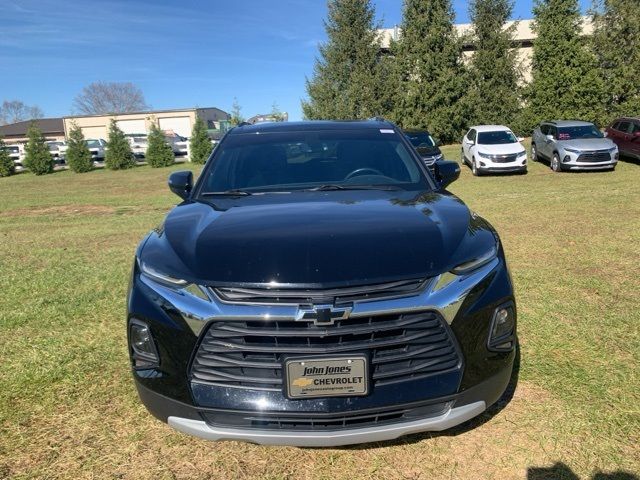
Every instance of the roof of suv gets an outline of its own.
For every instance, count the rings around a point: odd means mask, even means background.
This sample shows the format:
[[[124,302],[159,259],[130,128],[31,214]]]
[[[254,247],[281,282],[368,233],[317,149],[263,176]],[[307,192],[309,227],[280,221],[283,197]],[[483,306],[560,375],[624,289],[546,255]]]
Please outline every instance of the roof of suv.
[[[310,121],[288,122],[267,122],[250,125],[243,125],[233,128],[228,134],[262,133],[275,132],[307,131],[326,130],[342,130],[375,129],[396,129],[395,125],[382,119],[372,119],[370,120],[338,121]]]
[[[510,128],[503,125],[478,125],[480,126],[474,126],[470,129],[474,129],[478,132],[497,131],[511,131],[511,129]]]
[[[590,126],[594,123],[584,121],[572,120],[554,120],[542,122],[542,124],[551,124],[555,125],[559,127],[565,127],[586,126]]]

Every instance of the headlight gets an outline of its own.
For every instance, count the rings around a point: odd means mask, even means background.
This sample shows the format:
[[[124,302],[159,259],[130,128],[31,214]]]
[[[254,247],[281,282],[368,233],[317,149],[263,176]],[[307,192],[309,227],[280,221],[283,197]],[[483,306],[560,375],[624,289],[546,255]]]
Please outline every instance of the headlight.
[[[186,281],[182,279],[178,279],[164,273],[160,272],[147,264],[143,262],[139,262],[140,267],[142,274],[154,281],[177,291],[182,294],[188,294],[190,295],[206,301],[210,301],[210,298],[204,289],[200,286]]]
[[[518,157],[526,157],[527,153],[526,151],[521,151],[523,152],[518,153]]]
[[[618,152],[618,148],[619,147],[615,146],[609,149],[610,154],[611,153],[615,153]]]
[[[439,161],[443,160],[444,157],[443,154],[437,154],[439,155],[435,155],[433,158],[434,161]]]
[[[491,154],[481,153],[483,152],[478,152],[478,155],[483,158],[490,159],[492,158],[492,156]]]
[[[565,148],[563,149],[567,152],[578,154],[579,154],[582,152],[579,150],[569,148]]]
[[[451,273],[458,275],[464,275],[469,273],[487,264],[497,257],[498,251],[498,246],[494,245],[490,250],[483,254],[461,264],[452,269]]]

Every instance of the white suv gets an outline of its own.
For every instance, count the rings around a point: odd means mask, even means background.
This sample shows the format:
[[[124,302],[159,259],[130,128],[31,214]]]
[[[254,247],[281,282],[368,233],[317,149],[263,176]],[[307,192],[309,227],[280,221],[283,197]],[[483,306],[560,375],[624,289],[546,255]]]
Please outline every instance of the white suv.
[[[501,172],[514,172],[527,173],[527,151],[520,141],[508,127],[496,125],[484,125],[472,127],[462,140],[461,161],[469,165],[474,175],[478,176],[486,172],[496,173]]]

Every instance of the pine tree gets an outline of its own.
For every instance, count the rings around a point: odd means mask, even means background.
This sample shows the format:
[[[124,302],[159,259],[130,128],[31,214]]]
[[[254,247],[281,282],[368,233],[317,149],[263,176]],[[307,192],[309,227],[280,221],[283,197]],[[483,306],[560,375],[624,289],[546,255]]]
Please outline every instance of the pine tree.
[[[397,64],[397,95],[393,115],[396,122],[405,128],[427,128],[444,142],[458,141],[467,127],[470,113],[468,100],[466,96],[468,88],[468,75],[462,60],[462,44],[453,27],[454,15],[450,0],[405,0],[400,40],[391,45]]]
[[[593,19],[595,31],[593,37],[594,48],[606,90],[604,105],[606,121],[612,121],[616,116],[637,115],[640,109],[640,5],[637,0],[598,0],[594,2]]]
[[[242,116],[241,109],[242,111],[241,106],[240,106],[236,97],[234,97],[234,100],[232,105],[230,123],[233,125],[237,125],[245,121],[244,117]]]
[[[532,69],[532,81],[528,86],[526,92],[527,106],[525,114],[529,124],[525,133],[529,133],[539,121],[555,119],[577,119],[598,122],[602,116],[603,84],[601,78],[601,72],[597,69],[595,56],[588,47],[582,33],[582,20],[577,0],[536,0],[533,11],[534,15],[533,30],[538,36],[533,46]]]
[[[320,58],[316,59],[313,76],[305,82],[309,99],[302,102],[303,115],[309,119],[351,119],[366,118],[381,114],[379,97],[380,91],[378,57],[380,49],[380,40],[377,30],[380,26],[375,23],[375,10],[369,0],[328,0],[328,18],[325,23],[328,41],[319,47]]]
[[[212,151],[213,147],[208,135],[206,125],[202,119],[198,117],[193,127],[192,134],[190,140],[190,158],[192,162],[199,164],[204,164],[208,159]]]
[[[169,166],[174,164],[175,158],[172,148],[166,143],[164,133],[154,122],[151,127],[148,137],[148,147],[146,153],[146,162],[152,167],[162,167]]]
[[[517,26],[513,24],[506,29],[506,24],[512,13],[513,3],[508,0],[474,0],[470,6],[470,15],[473,26],[473,40],[476,49],[470,62],[471,94],[474,111],[472,124],[512,124],[521,107],[521,99],[519,94],[521,77],[516,50],[511,48]]]
[[[75,124],[73,124],[70,130],[67,142],[68,146],[65,157],[66,157],[66,162],[71,170],[77,173],[83,173],[92,170],[93,166],[93,162],[89,148],[86,144],[84,136],[80,127]]]
[[[115,120],[112,119],[110,123],[107,146],[105,157],[105,164],[106,168],[113,170],[127,169],[135,166],[135,163],[131,147],[124,134],[118,127]]]
[[[28,142],[25,148],[25,165],[33,174],[38,175],[47,174],[53,172],[54,162],[51,154],[45,142],[45,139],[41,131],[33,121],[28,129]]]
[[[11,159],[7,150],[5,150],[5,144],[2,138],[0,136],[0,177],[4,177],[12,175],[15,171],[15,162]]]

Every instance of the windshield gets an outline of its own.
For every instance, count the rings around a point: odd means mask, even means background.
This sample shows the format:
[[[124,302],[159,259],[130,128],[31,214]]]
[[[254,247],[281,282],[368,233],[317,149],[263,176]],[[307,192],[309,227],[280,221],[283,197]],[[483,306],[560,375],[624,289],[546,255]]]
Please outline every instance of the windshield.
[[[101,146],[99,140],[86,140],[86,145],[90,148],[96,148]]]
[[[418,148],[425,147],[434,147],[436,146],[435,142],[431,136],[426,132],[411,132],[406,134],[413,146]]]
[[[478,144],[491,145],[517,143],[518,141],[515,135],[510,131],[503,131],[483,132],[478,133]]]
[[[591,138],[603,138],[603,134],[593,125],[588,125],[586,126],[579,126],[558,128],[558,140],[588,139]]]
[[[429,188],[427,181],[416,162],[397,134],[373,130],[303,131],[252,134],[239,134],[229,136],[218,150],[211,167],[206,170],[201,189],[201,195],[214,192],[242,191],[252,193],[274,191],[306,190],[320,187],[324,189],[345,189],[361,187],[377,187],[400,188],[410,190],[423,190]]]

